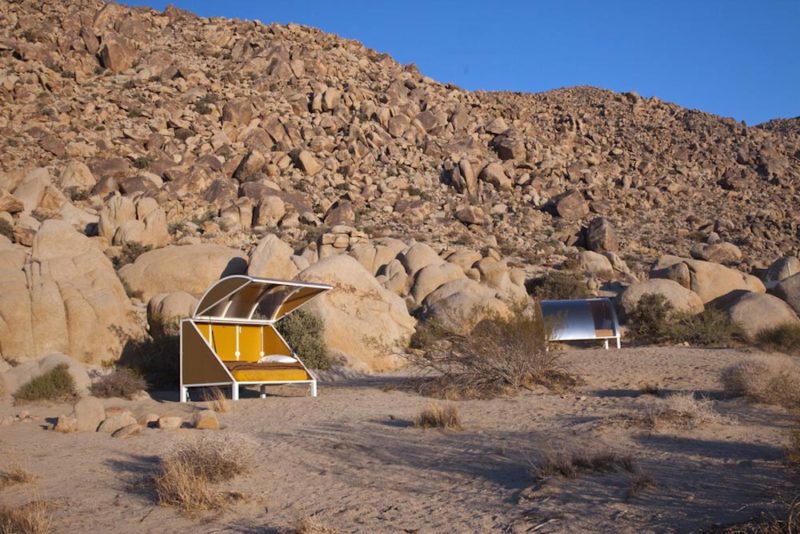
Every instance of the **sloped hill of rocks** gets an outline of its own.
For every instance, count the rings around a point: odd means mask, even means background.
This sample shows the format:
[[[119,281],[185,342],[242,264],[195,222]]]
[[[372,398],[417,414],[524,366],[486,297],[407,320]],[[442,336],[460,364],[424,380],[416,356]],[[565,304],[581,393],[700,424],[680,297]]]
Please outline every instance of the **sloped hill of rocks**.
[[[581,247],[612,255],[607,261],[582,255],[581,265],[601,261],[628,282],[645,276],[650,262],[665,254],[726,262],[742,271],[757,273],[778,258],[800,252],[800,142],[795,118],[754,127],[639,95],[578,87],[537,94],[470,92],[431,80],[416,69],[361,45],[312,28],[198,16],[172,7],[160,12],[91,0],[0,1],[0,147],[0,238],[10,271],[38,269],[35,237],[45,227],[55,236],[67,230],[44,221],[61,220],[86,237],[117,269],[145,250],[180,245],[228,247],[252,263],[257,250],[261,274],[291,276],[336,253],[347,252],[414,312],[442,284],[472,282],[494,293],[453,299],[448,302],[513,302],[529,276],[578,256]],[[407,253],[422,242],[440,258],[410,266]],[[137,319],[115,307],[114,329],[134,332]],[[32,278],[13,274],[14,289],[40,299]],[[415,290],[421,268],[442,263],[459,266],[430,268],[422,288]],[[153,295],[125,288],[134,300]],[[402,316],[400,331],[408,331],[410,322]],[[70,301],[63,291],[52,302]],[[280,251],[274,262],[265,251]]]

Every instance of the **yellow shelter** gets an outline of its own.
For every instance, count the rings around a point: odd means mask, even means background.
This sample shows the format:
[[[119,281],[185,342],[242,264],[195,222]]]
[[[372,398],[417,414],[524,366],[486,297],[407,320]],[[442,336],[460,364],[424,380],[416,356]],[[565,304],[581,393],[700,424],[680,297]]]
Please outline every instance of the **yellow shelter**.
[[[317,395],[317,379],[302,361],[302,356],[295,353],[275,327],[277,322],[316,296],[333,287],[325,284],[257,278],[241,275],[224,277],[209,288],[200,300],[192,317],[181,321],[180,338],[180,402],[187,402],[190,387],[230,386],[233,400],[238,400],[240,385],[260,385],[262,399],[268,385],[289,384],[308,384],[312,397]]]

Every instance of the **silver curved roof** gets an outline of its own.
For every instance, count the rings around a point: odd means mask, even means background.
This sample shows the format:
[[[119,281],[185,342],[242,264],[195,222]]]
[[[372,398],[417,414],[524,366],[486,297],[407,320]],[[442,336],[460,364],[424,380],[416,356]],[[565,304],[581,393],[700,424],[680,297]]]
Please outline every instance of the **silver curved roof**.
[[[315,283],[250,277],[245,275],[233,275],[221,279],[211,286],[200,299],[193,315],[193,319],[256,320],[272,322],[279,320],[323,292],[333,289],[330,285]],[[257,308],[261,315],[254,319]]]
[[[569,341],[611,338],[619,336],[619,327],[615,310],[611,301],[606,298],[597,298],[593,299],[555,300],[547,300],[539,301],[540,308],[546,325],[551,329],[550,338],[557,341]]]

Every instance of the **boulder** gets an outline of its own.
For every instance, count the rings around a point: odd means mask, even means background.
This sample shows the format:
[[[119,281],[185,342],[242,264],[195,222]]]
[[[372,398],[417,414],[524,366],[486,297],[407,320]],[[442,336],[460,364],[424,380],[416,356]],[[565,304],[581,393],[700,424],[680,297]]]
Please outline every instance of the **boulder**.
[[[296,161],[299,168],[308,175],[312,176],[319,172],[322,168],[322,166],[313,155],[310,151],[302,150],[296,155]]]
[[[18,213],[23,211],[25,207],[22,202],[21,202],[9,192],[5,190],[0,189],[0,212],[6,212],[12,214]]]
[[[207,409],[196,412],[193,417],[192,425],[195,429],[202,430],[218,430],[220,426],[218,418],[215,412],[211,409]]]
[[[704,304],[734,291],[740,290],[764,293],[766,290],[763,284],[758,278],[715,263],[666,255],[661,257],[652,268],[650,274],[651,278],[665,278],[673,280],[698,294]]]
[[[37,168],[27,174],[16,187],[13,191],[13,195],[23,206],[25,212],[31,212],[36,209],[44,196],[46,188],[51,185],[51,178],[46,168]]]
[[[772,289],[772,293],[789,304],[796,313],[800,314],[800,273],[797,273],[782,280]]]
[[[498,190],[511,189],[512,185],[512,180],[508,177],[502,164],[495,162],[493,162],[486,165],[482,170],[479,176],[480,179],[495,186]]]
[[[126,265],[119,270],[119,277],[131,293],[144,300],[148,300],[158,293],[181,291],[198,296],[202,295],[211,284],[222,277],[234,274],[244,274],[247,270],[247,262],[243,254],[238,250],[215,244],[196,244],[181,246],[169,246],[141,254],[134,263]]]
[[[138,425],[136,420],[129,411],[125,410],[123,412],[111,415],[103,420],[97,428],[97,432],[100,432],[109,434],[113,434],[119,430],[130,425]]]
[[[497,292],[474,281],[465,278],[452,281],[444,284],[428,295],[423,303],[423,315],[428,321],[433,321],[442,328],[455,333],[462,334],[468,334],[476,324],[485,319],[495,317],[511,317],[511,312],[507,305],[497,298]]]
[[[196,298],[187,292],[172,292],[170,293],[161,293],[153,296],[148,303],[147,310],[147,319],[150,333],[152,337],[157,338],[179,335],[180,331],[180,321],[193,315],[198,302]]]
[[[256,277],[290,280],[295,276],[298,270],[292,259],[295,250],[273,234],[267,234],[258,244],[251,254],[247,274]]]
[[[691,248],[690,254],[693,258],[718,263],[734,263],[739,262],[742,258],[742,254],[739,248],[735,244],[724,242],[709,244],[697,244]]]
[[[723,309],[728,315],[733,323],[740,327],[746,336],[752,340],[759,332],[785,324],[800,326],[800,320],[790,306],[782,300],[772,295],[745,291],[738,291],[720,299],[714,305]]]
[[[579,253],[578,259],[580,270],[589,274],[596,276],[609,278],[613,276],[613,267],[610,260],[605,256],[596,252],[590,251],[583,251]]]
[[[78,431],[78,422],[76,417],[62,414],[58,416],[58,417],[53,429],[58,432],[65,433],[70,433]]]
[[[524,284],[518,284],[513,281],[506,260],[498,260],[490,256],[477,261],[475,266],[480,276],[480,282],[497,292],[497,297],[507,303],[514,305],[523,305],[528,297]]]
[[[114,438],[124,438],[138,434],[142,430],[142,426],[137,423],[132,423],[118,429],[110,435]]]
[[[103,66],[113,72],[118,73],[124,71],[133,67],[136,58],[135,51],[124,39],[113,37],[105,42],[99,53],[100,60]]]
[[[621,293],[617,301],[623,315],[630,314],[644,294],[660,294],[673,306],[673,310],[695,314],[704,311],[704,304],[697,294],[672,280],[666,279],[652,279],[632,284]]]
[[[323,259],[298,274],[298,279],[302,280],[332,284],[335,288],[312,301],[303,308],[323,319],[325,327],[324,340],[329,350],[344,357],[351,367],[367,371],[382,371],[399,367],[405,362],[396,353],[405,348],[417,322],[410,316],[402,298],[382,287],[370,273],[355,259],[345,254],[340,254]]]
[[[407,274],[414,275],[425,266],[444,263],[444,260],[429,246],[423,243],[415,243],[404,252],[397,257],[406,269]]]
[[[30,255],[22,266],[0,264],[0,351],[3,356],[23,360],[35,359],[52,352],[68,353],[78,361],[95,363],[117,358],[121,352],[121,336],[139,333],[130,303],[109,259],[85,236],[79,233],[65,221],[47,220],[42,225],[35,237]]]
[[[800,259],[793,256],[786,256],[778,259],[769,266],[766,275],[767,282],[779,282],[788,278],[800,272]]]
[[[410,293],[417,305],[420,305],[427,296],[436,289],[447,282],[465,277],[464,271],[457,265],[450,263],[442,263],[429,265],[419,270],[416,275]]]
[[[595,252],[614,252],[618,251],[619,247],[617,236],[613,225],[605,217],[597,217],[590,222],[585,231],[585,238],[586,248]]]
[[[95,185],[97,180],[87,165],[81,161],[73,160],[68,163],[62,171],[59,177],[62,189],[67,190],[72,189],[80,191],[90,191]]]
[[[559,217],[570,220],[575,220],[580,219],[589,213],[589,206],[581,192],[577,190],[570,190],[554,198],[554,202],[555,212]]]
[[[101,400],[94,397],[85,397],[77,402],[74,406],[73,416],[77,419],[77,426],[79,431],[95,432],[98,428],[100,424],[105,418],[105,409]]]
[[[485,213],[482,208],[475,206],[462,206],[455,211],[454,215],[456,219],[463,223],[479,225],[486,224],[489,222],[489,218]]]
[[[183,419],[179,416],[162,416],[158,418],[156,425],[159,429],[170,430],[179,429],[183,423]]]

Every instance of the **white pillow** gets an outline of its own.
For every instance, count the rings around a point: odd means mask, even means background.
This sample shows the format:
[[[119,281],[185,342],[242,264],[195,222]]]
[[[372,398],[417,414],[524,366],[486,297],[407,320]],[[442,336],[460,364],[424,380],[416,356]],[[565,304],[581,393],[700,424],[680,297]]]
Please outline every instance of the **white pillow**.
[[[296,363],[297,361],[296,359],[290,356],[284,355],[265,355],[259,359],[259,363]]]

